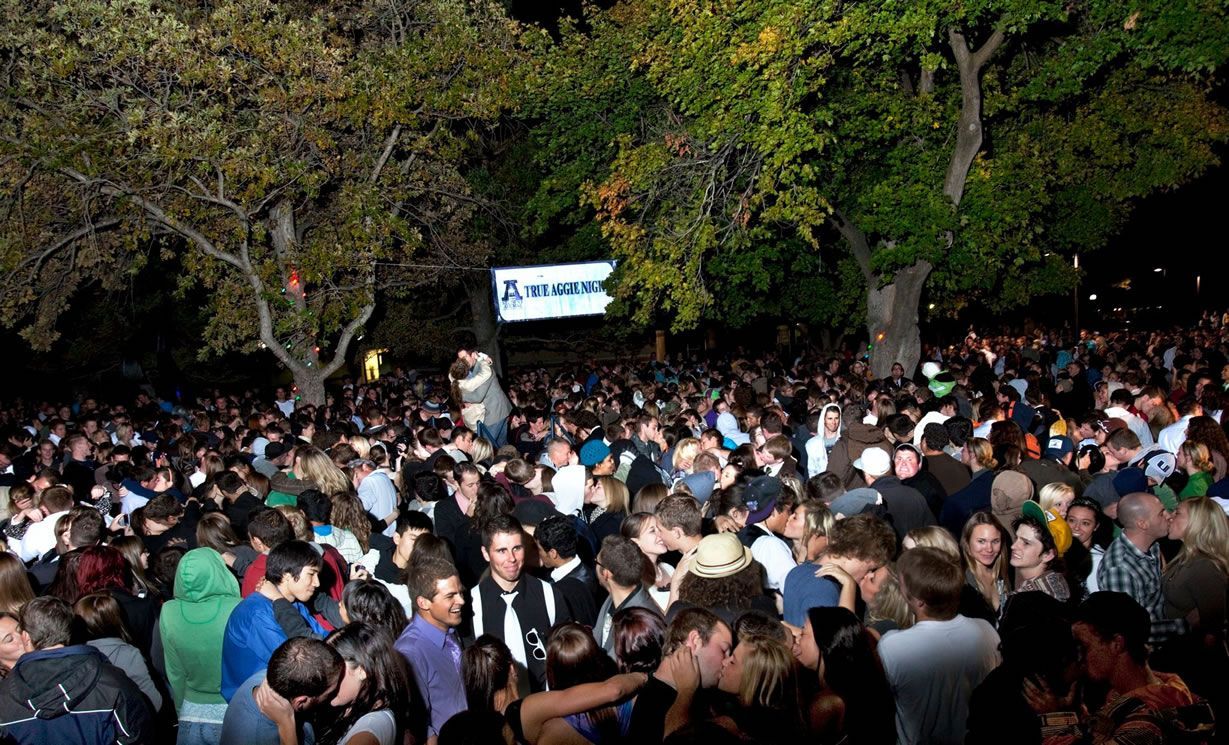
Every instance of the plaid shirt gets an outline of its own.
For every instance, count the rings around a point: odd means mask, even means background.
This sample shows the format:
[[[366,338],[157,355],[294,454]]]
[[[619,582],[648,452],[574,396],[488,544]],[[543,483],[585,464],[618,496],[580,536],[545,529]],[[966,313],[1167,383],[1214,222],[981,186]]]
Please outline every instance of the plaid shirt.
[[[1123,532],[1111,543],[1100,563],[1097,574],[1098,590],[1123,592],[1129,595],[1148,611],[1152,622],[1149,642],[1155,644],[1183,633],[1188,629],[1185,619],[1166,619],[1164,611],[1164,599],[1161,580],[1159,547],[1155,542],[1146,553],[1139,550]]]

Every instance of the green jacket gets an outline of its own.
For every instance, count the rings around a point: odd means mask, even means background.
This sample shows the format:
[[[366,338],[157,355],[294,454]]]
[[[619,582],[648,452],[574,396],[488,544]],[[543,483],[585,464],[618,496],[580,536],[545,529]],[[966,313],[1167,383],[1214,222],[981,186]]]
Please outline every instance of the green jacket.
[[[174,599],[164,605],[159,622],[167,676],[178,711],[185,700],[203,704],[225,704],[221,693],[221,661],[224,631],[231,612],[241,601],[239,584],[219,554],[211,548],[197,548],[185,554],[178,565],[174,587]]]
[[[1185,500],[1191,498],[1206,496],[1208,489],[1213,482],[1211,474],[1203,471],[1199,471],[1190,476],[1186,485],[1178,495],[1179,500]]]
[[[270,480],[270,491],[265,500],[266,505],[271,508],[281,505],[297,506],[297,496],[305,490],[315,488],[312,482],[298,478],[294,473],[279,473]]]

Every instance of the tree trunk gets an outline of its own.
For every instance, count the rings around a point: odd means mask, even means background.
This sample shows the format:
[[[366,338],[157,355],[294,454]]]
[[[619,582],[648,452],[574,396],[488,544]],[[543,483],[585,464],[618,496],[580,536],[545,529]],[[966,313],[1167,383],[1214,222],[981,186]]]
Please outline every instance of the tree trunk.
[[[912,376],[920,359],[921,347],[918,313],[923,287],[932,267],[928,262],[920,261],[913,265],[897,271],[892,282],[880,287],[869,286],[867,298],[867,326],[873,348],[870,363],[872,372],[877,379],[890,376],[892,364],[899,362],[904,366],[906,376]]]
[[[292,371],[294,382],[298,389],[298,394],[301,398],[300,405],[308,405],[323,406],[325,402],[325,383],[327,375],[324,371],[317,368],[299,368]]]
[[[490,283],[485,275],[481,280],[466,282],[466,291],[469,299],[471,314],[471,328],[474,334],[478,350],[484,352],[491,358],[496,375],[502,375],[502,366],[498,338],[499,330],[495,320]]]

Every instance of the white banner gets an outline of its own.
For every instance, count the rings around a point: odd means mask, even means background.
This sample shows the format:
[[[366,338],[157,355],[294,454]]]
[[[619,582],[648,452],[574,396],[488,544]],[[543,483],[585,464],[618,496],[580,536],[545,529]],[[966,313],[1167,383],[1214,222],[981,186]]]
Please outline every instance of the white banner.
[[[580,263],[495,268],[491,270],[494,303],[498,321],[513,322],[602,314],[611,299],[604,289],[604,282],[616,265],[612,260]]]

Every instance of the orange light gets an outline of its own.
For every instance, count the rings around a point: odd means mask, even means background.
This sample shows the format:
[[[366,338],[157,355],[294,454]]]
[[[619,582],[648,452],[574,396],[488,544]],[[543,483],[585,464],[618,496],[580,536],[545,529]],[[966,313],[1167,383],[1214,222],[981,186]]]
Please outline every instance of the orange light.
[[[881,333],[878,333],[876,339],[877,341],[881,341],[885,338],[885,334],[883,332],[879,332]]]

